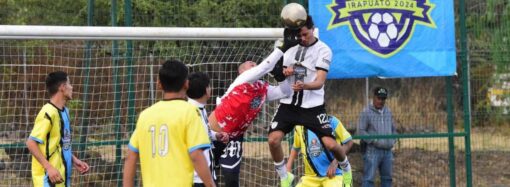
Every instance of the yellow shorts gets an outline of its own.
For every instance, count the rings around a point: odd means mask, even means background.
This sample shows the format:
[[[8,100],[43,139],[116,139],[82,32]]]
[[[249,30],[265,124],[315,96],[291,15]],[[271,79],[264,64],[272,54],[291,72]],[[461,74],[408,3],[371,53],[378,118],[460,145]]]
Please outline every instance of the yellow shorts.
[[[302,176],[300,180],[296,187],[341,187],[343,184],[343,177],[341,176],[336,176],[333,178],[324,177],[308,176]]]

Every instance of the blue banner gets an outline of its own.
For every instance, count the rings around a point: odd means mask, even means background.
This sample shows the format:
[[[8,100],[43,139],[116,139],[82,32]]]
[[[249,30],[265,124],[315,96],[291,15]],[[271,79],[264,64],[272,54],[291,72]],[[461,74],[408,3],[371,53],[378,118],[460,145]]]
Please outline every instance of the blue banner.
[[[456,66],[456,57],[453,0],[314,0],[309,2],[309,11],[319,31],[319,38],[330,46],[333,52],[332,63],[328,75],[329,79],[372,77],[414,77],[437,76],[450,76],[455,74]]]

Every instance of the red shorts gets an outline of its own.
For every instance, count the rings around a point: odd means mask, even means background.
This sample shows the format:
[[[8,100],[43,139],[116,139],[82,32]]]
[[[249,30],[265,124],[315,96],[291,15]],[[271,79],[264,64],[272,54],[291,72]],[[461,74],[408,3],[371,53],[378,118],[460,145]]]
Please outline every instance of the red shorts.
[[[221,104],[217,106],[214,112],[218,123],[224,132],[228,133],[232,137],[242,136],[246,130],[251,124],[252,121],[256,118],[262,107],[265,101],[267,94],[268,82],[257,81],[253,83],[244,83],[237,86],[226,96],[222,99]]]

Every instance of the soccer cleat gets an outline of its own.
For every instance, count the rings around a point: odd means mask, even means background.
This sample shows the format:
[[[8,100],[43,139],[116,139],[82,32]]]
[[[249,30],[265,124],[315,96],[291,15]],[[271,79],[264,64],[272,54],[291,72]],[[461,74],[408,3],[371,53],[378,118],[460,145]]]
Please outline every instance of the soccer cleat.
[[[288,172],[287,173],[287,177],[285,179],[281,179],[281,185],[279,186],[284,187],[291,187],[293,182],[294,176],[292,173]]]

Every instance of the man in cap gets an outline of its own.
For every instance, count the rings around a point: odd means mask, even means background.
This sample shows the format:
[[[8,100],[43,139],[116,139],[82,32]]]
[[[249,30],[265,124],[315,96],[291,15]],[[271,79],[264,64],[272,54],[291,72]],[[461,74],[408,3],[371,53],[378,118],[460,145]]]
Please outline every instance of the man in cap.
[[[392,149],[396,141],[395,139],[389,139],[385,138],[383,139],[365,139],[361,140],[364,164],[362,183],[362,187],[370,187],[374,186],[374,181],[376,169],[379,169],[381,185],[383,187],[392,187],[392,176],[393,156]],[[360,115],[356,134],[361,135],[383,135],[396,134],[395,124],[390,109],[385,104],[386,99],[388,96],[388,89],[381,87],[376,87],[374,91],[373,103],[365,108]]]

